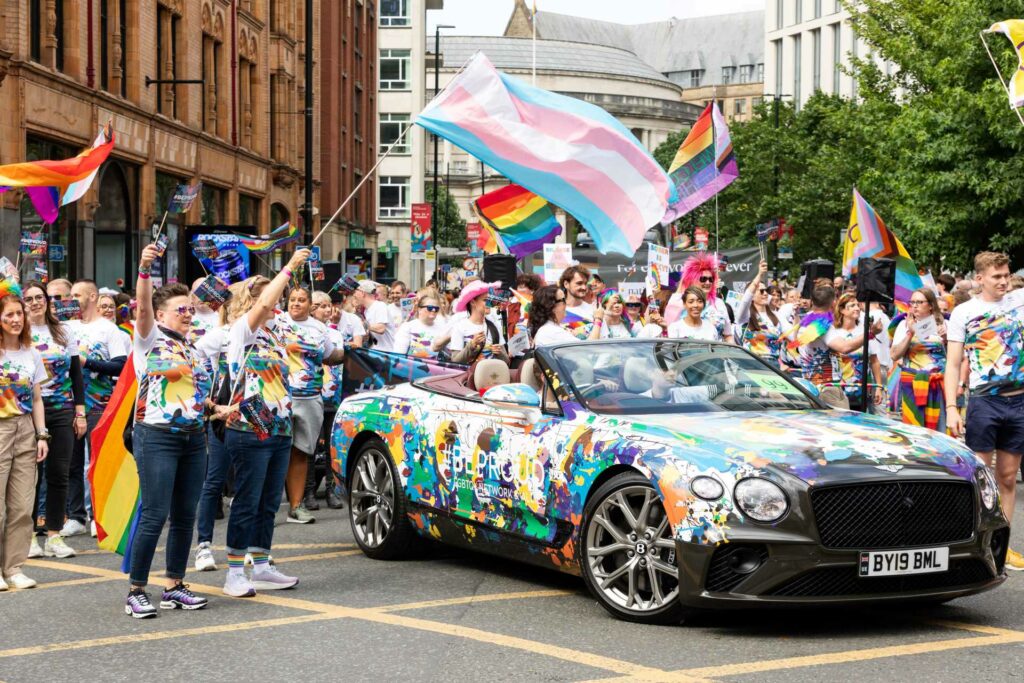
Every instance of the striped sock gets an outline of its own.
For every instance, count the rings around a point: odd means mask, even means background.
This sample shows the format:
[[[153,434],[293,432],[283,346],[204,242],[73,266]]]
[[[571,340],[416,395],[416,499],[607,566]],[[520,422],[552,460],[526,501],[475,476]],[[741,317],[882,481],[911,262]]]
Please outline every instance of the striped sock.
[[[258,571],[267,568],[269,557],[268,553],[258,552],[252,552],[253,566],[254,570]]]
[[[228,554],[228,571],[232,574],[244,574],[244,562],[245,558],[244,554],[236,555]]]

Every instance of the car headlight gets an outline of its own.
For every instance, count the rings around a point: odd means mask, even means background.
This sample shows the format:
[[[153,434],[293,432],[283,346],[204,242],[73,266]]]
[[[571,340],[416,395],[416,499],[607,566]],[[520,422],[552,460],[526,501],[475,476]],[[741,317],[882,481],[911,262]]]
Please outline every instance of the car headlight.
[[[772,522],[778,520],[787,512],[789,504],[784,492],[779,486],[768,480],[754,477],[742,479],[735,486],[733,495],[735,503],[742,512],[754,520],[762,522]]]
[[[975,476],[978,486],[981,500],[985,508],[990,511],[994,509],[998,500],[997,487],[994,477],[988,467],[982,466],[976,469]]]
[[[722,498],[724,494],[724,488],[719,481],[709,476],[700,475],[694,478],[690,483],[690,490],[699,498],[710,501],[716,501]]]

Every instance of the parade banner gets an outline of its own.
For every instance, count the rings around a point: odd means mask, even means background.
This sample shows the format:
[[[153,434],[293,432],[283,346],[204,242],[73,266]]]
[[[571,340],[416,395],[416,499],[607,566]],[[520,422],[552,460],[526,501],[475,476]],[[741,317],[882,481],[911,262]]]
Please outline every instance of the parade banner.
[[[669,283],[670,255],[668,248],[653,244],[648,244],[648,267],[656,270],[659,280],[659,285],[663,287],[667,287]]]
[[[638,283],[643,286],[649,268],[646,264],[640,263],[616,254],[603,255],[593,249],[577,248],[573,253],[576,260],[601,277],[605,282]],[[759,251],[757,247],[723,250],[718,254],[729,262],[719,276],[721,283],[732,289],[742,290],[753,278],[756,273],[759,260]],[[683,263],[696,252],[678,252],[672,251],[670,255],[669,271],[670,275],[670,287],[674,288],[679,279]]]
[[[424,252],[433,248],[433,243],[431,231],[432,217],[432,205],[429,203],[413,203],[411,207],[411,251],[414,253]]]
[[[573,249],[571,244],[563,243],[556,244],[547,244],[543,245],[544,278],[547,283],[552,284],[556,284],[563,271],[571,265],[573,265]]]

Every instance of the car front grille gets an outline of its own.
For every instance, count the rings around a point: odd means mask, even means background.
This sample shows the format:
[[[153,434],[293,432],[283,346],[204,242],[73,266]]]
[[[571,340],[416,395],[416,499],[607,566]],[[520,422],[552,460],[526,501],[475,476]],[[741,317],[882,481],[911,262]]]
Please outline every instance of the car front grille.
[[[705,584],[706,590],[712,592],[727,592],[732,590],[768,559],[768,551],[766,546],[760,544],[738,545],[729,543],[718,547],[715,551],[709,564]]]
[[[867,578],[859,576],[857,566],[821,568],[804,573],[769,591],[766,595],[784,597],[828,597],[908,593],[972,586],[990,580],[993,576],[986,563],[978,559],[952,561],[948,571],[926,574]]]
[[[824,547],[839,549],[877,549],[949,544],[971,539],[975,525],[973,484],[964,482],[882,482],[878,483],[811,488],[810,497],[821,543]]]

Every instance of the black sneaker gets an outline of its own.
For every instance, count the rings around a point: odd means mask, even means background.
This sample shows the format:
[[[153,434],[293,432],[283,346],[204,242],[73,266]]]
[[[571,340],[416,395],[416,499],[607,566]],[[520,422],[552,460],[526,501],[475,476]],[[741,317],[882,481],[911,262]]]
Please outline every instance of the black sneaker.
[[[311,511],[315,511],[320,509],[320,505],[317,500],[313,491],[307,491],[302,502],[302,506]]]
[[[207,606],[208,602],[206,598],[199,597],[192,593],[187,586],[179,581],[173,588],[163,590],[160,606],[161,609],[177,609],[192,610],[201,609]]]
[[[343,498],[335,491],[334,487],[329,487],[327,491],[327,506],[331,509],[342,509],[344,506]]]
[[[148,618],[157,616],[157,609],[151,602],[148,594],[142,589],[133,589],[128,595],[125,607],[125,613],[137,619]]]

